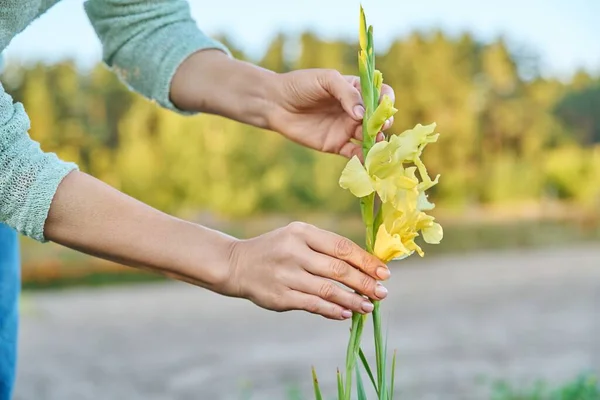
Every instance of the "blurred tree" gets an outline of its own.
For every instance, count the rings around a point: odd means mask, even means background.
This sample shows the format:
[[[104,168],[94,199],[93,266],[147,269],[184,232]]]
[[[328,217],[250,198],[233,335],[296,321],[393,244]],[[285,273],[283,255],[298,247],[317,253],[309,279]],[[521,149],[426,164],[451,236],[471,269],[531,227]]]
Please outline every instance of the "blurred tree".
[[[87,72],[77,70],[71,61],[50,65],[21,66],[8,63],[1,80],[15,100],[23,102],[32,120],[31,136],[48,151],[53,151],[110,184],[167,212],[209,211],[232,216],[242,216],[260,212],[299,213],[316,210],[342,214],[356,211],[356,201],[337,185],[344,158],[313,152],[283,139],[279,135],[206,114],[186,118],[162,109],[129,91],[107,68],[99,65]],[[396,90],[398,113],[393,131],[399,133],[419,123],[437,122],[441,137],[438,145],[430,147],[424,156],[432,174],[443,174],[432,198],[442,207],[466,207],[476,203],[505,204],[539,199],[544,196],[585,203],[598,199],[600,190],[600,91],[600,79],[580,70],[569,83],[536,75],[535,57],[514,55],[502,39],[484,45],[467,33],[452,37],[437,31],[415,32],[403,39],[396,39],[384,53],[378,48],[377,67],[383,72],[384,80]],[[275,36],[258,63],[279,73],[298,68],[335,68],[346,74],[356,74],[357,44],[322,39],[309,31],[296,38],[280,34]],[[249,59],[227,36],[221,37],[236,58]]]

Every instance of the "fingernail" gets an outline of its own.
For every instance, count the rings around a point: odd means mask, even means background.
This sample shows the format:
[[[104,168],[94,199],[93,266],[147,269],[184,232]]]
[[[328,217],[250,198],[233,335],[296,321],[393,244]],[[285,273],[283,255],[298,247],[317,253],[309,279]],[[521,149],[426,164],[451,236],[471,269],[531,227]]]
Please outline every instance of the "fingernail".
[[[375,292],[376,296],[381,299],[386,297],[388,293],[388,291],[385,287],[381,285],[377,285]]]
[[[362,310],[367,313],[369,313],[374,310],[374,305],[370,302],[364,301],[361,305]]]
[[[391,124],[391,122],[388,118],[384,124],[382,129],[384,130],[389,128]]]
[[[343,312],[342,310],[342,316],[344,319],[348,319],[348,318],[352,317],[352,312],[348,310],[344,310]]]
[[[365,110],[363,106],[361,105],[356,105],[353,110],[355,114],[358,118],[363,118],[364,116]]]
[[[385,280],[389,278],[391,274],[390,270],[388,268],[380,267],[376,269],[376,274],[380,279]]]

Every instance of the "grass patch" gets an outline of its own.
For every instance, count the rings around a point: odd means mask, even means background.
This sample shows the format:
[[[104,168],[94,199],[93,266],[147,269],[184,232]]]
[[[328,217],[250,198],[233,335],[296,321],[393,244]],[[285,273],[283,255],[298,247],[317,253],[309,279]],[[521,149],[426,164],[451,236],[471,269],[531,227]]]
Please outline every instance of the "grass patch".
[[[600,386],[597,379],[593,376],[583,375],[574,380],[566,383],[558,387],[554,387],[545,382],[540,381],[536,383],[529,388],[517,388],[505,382],[499,382],[494,385],[491,400],[600,400]]]
[[[559,385],[552,385],[547,382],[539,381],[528,387],[523,388],[503,381],[498,381],[492,385],[489,400],[600,400],[600,384],[595,376],[586,374],[582,374],[574,379]],[[304,395],[297,386],[288,386],[285,393],[282,398],[288,400],[312,400],[312,397]],[[259,400],[253,396],[250,383],[246,382],[239,400]],[[401,400],[406,398],[401,395],[396,397]]]

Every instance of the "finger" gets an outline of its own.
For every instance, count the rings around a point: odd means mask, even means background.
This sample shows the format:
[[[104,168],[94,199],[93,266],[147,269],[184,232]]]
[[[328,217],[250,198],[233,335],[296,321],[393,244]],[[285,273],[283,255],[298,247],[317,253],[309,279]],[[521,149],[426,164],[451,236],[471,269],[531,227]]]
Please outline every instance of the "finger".
[[[321,254],[316,253],[309,259],[305,260],[302,265],[306,270],[312,274],[338,282],[372,299],[381,300],[385,298],[387,294],[381,289],[378,290],[377,282],[375,279],[353,267],[348,263],[338,259]],[[328,286],[318,288],[326,294],[336,295],[340,293],[327,293],[333,292],[333,288]],[[348,305],[347,305],[345,305],[355,311],[359,311]],[[353,304],[354,308],[361,304]],[[329,297],[325,300],[333,301]],[[333,282],[325,281],[330,283],[334,286]],[[355,299],[356,302],[361,299]],[[322,297],[322,293],[318,293]]]
[[[360,92],[361,90],[360,82],[360,78],[357,76],[348,75],[344,75],[344,79]]]
[[[384,95],[388,95],[394,104],[395,100],[395,93],[392,87],[386,84],[383,84],[380,93],[380,98],[379,100],[380,102]],[[349,75],[344,76],[344,78],[349,83],[353,85],[357,90],[361,91],[360,81],[360,77]]]
[[[360,124],[354,128],[354,132],[353,137],[358,140],[362,141],[363,139],[363,128],[362,124]]]
[[[304,275],[296,278],[290,287],[301,292],[317,296],[327,301],[338,305],[344,309],[349,310],[365,314],[373,311],[373,304],[364,297],[356,293],[351,292],[341,287],[330,280],[321,278],[310,274],[305,273]]]
[[[377,258],[367,252],[350,240],[342,236],[312,226],[307,231],[305,237],[306,242],[313,250],[329,256],[346,262],[374,278],[384,280],[389,278],[390,272],[386,265]]]
[[[331,302],[323,299],[318,296],[304,293],[294,290],[288,292],[285,300],[287,308],[291,310],[303,310],[315,314],[320,315],[326,318],[336,320],[344,320],[349,318],[353,315],[351,311]]]
[[[382,128],[382,130],[386,130],[390,128],[393,125],[394,121],[394,117],[392,116],[385,122]]]
[[[395,103],[395,93],[393,89],[388,85],[383,83],[380,94],[380,100],[379,98],[380,102],[384,95],[387,95],[392,101],[392,103]]]
[[[363,157],[362,146],[356,144],[351,142],[347,142],[347,143],[343,145],[339,152],[339,154],[345,157],[350,158],[351,158],[356,155],[359,159],[359,160],[363,161]]]
[[[355,88],[354,85],[349,83],[338,71],[332,70],[324,70],[320,76],[321,84],[323,88],[339,101],[345,112],[351,117],[356,120],[362,120],[365,110],[360,91]]]

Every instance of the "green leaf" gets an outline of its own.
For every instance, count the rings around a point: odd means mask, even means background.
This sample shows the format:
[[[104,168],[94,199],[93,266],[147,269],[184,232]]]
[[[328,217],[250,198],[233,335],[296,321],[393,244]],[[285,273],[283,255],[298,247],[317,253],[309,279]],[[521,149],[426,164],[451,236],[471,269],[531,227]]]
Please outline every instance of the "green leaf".
[[[356,358],[360,344],[361,336],[365,320],[364,316],[356,312],[353,312],[351,333],[346,355],[346,372],[345,379],[346,379],[344,392],[345,400],[350,400],[352,389],[352,375],[356,362]]]
[[[359,348],[359,356],[364,367],[370,379],[373,386],[373,387],[378,394],[378,389],[377,384],[375,381],[375,379],[369,364],[363,351],[362,348]]]
[[[393,400],[393,398],[395,390],[395,376],[396,360],[397,352],[395,349],[394,352],[392,360],[391,371],[389,396],[389,400]]]
[[[380,392],[380,399],[387,400],[389,395],[387,391],[388,388],[386,380],[387,378],[387,353],[388,349],[389,327],[389,323],[386,328],[385,342],[384,347],[383,353],[382,370],[382,380],[381,385],[383,389]]]
[[[314,365],[312,368],[312,372],[313,384],[315,396],[315,400],[323,400],[317,377],[315,367],[314,369]]]
[[[338,367],[337,372],[337,380],[338,396],[338,400],[344,400],[344,390],[342,378],[341,374]]]
[[[379,397],[381,400],[381,391],[386,389],[382,385],[383,380],[384,366],[382,365],[383,361],[383,348],[381,326],[380,303],[379,301],[373,301],[374,306],[373,315],[373,319],[374,337],[375,343],[376,361],[377,371],[378,387],[380,390]]]
[[[358,365],[356,365],[355,372],[356,372],[357,386],[358,400],[367,400],[367,398],[366,394],[361,375],[359,370]]]

